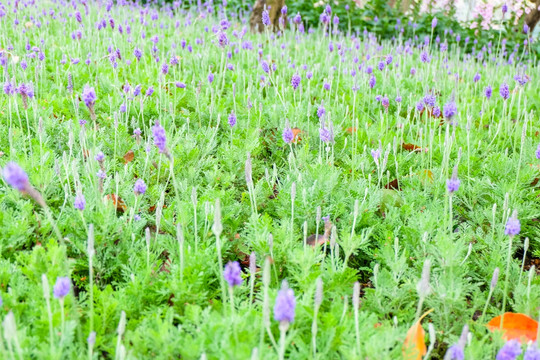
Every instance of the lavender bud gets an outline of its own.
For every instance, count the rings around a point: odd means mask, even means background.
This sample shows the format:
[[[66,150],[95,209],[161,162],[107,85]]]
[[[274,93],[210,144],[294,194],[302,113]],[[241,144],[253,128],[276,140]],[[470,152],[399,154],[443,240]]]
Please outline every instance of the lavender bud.
[[[498,281],[499,273],[500,271],[498,267],[497,266],[494,270],[491,281],[490,286],[491,290],[493,290],[496,286]]]
[[[427,259],[424,263],[423,269],[422,272],[422,276],[417,286],[417,290],[420,297],[425,297],[429,295],[431,291],[430,286],[430,271],[431,263],[429,259]]]

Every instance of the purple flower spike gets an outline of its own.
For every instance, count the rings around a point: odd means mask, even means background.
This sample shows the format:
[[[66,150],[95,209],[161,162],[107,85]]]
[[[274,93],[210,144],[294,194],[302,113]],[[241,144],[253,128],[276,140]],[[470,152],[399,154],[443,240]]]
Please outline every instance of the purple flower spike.
[[[524,360],[540,360],[540,349],[537,344],[538,343],[534,342],[528,348],[524,356]]]
[[[88,108],[93,108],[95,104],[96,99],[97,99],[95,91],[93,87],[91,87],[87,84],[83,89],[82,98],[85,104]]]
[[[280,289],[276,298],[274,309],[274,317],[276,321],[290,323],[294,321],[295,313],[296,302],[293,290],[289,288],[287,283],[284,280],[281,290]]]
[[[225,267],[223,274],[225,280],[226,280],[230,287],[233,287],[238,286],[242,284],[243,280],[241,276],[241,269],[239,263],[236,261],[232,262],[229,262]]]
[[[537,159],[540,159],[540,144],[539,144],[536,150],[535,154]]]
[[[485,95],[488,100],[491,98],[492,94],[492,87],[488,85],[485,89],[484,94],[485,92]]]
[[[454,117],[457,113],[457,108],[456,104],[452,99],[451,101],[445,104],[443,108],[443,114],[445,118],[450,119]]]
[[[147,188],[146,184],[145,183],[142,179],[137,179],[134,186],[134,191],[136,195],[141,195],[145,193]]]
[[[515,209],[512,215],[508,220],[505,229],[505,235],[511,236],[515,236],[519,234],[521,229],[520,226],[520,222],[518,218],[517,217],[517,212]]]
[[[228,124],[229,124],[231,128],[235,126],[237,121],[237,118],[234,112],[235,111],[231,111],[231,112],[228,117]]]
[[[503,83],[502,85],[501,83],[500,89],[499,89],[501,97],[505,100],[509,99],[510,93],[509,87],[507,83]]]
[[[293,141],[294,137],[294,134],[292,130],[289,125],[289,122],[287,121],[284,129],[282,135],[282,137],[285,143],[289,144]]]
[[[500,350],[497,354],[496,359],[497,360],[515,360],[522,352],[521,345],[518,341],[514,339],[507,342],[505,344]]]
[[[262,23],[266,26],[270,26],[270,19],[268,10],[264,9],[262,13]]]
[[[299,74],[295,74],[292,76],[291,83],[291,84],[294,90],[295,90],[299,87],[301,80],[301,78]]]
[[[78,193],[75,198],[74,203],[74,207],[82,212],[85,208],[86,203],[84,195],[82,193]]]
[[[451,179],[448,179],[447,182],[447,189],[450,194],[452,194],[457,191],[459,190],[460,185],[460,181],[457,176],[457,171],[458,171],[457,167],[458,166],[454,167],[453,173]]]
[[[154,137],[154,143],[158,148],[160,153],[167,154],[168,152],[166,146],[166,134],[164,129],[157,120],[155,124],[152,128],[152,132]]]
[[[62,299],[69,293],[71,285],[69,277],[58,277],[53,289],[53,293],[54,297],[58,299]]]
[[[10,162],[6,164],[3,170],[3,176],[6,182],[11,186],[19,191],[23,191],[28,190],[30,186],[28,176],[22,168],[14,162]]]

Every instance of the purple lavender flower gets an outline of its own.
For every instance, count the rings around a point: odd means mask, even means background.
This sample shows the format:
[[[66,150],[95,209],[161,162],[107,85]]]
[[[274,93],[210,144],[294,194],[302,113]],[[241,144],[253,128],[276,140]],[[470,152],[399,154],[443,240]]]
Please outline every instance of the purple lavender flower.
[[[452,119],[457,113],[457,108],[456,103],[452,100],[450,101],[444,105],[443,109],[443,113],[444,117],[448,119]]]
[[[301,15],[298,13],[294,16],[293,21],[294,23],[298,25],[299,24],[302,22]]]
[[[75,198],[74,203],[74,207],[82,212],[85,208],[86,203],[84,195],[82,193],[78,193]]]
[[[517,212],[515,209],[512,215],[508,220],[505,229],[505,235],[511,236],[515,236],[519,234],[521,229],[519,220],[517,217]]]
[[[536,150],[535,154],[537,159],[540,159],[540,144],[539,144]]]
[[[421,53],[420,58],[423,63],[429,63],[431,59],[428,53],[425,50]]]
[[[270,20],[269,13],[267,9],[264,9],[262,13],[262,21],[263,25],[268,26],[270,26]]]
[[[473,78],[473,81],[476,83],[477,82],[481,79],[481,75],[477,72]]]
[[[372,75],[369,80],[368,83],[369,86],[372,90],[375,87],[376,83],[376,79],[374,75]]]
[[[84,87],[82,95],[82,98],[85,104],[89,109],[92,114],[97,97],[95,91],[93,87],[90,87],[87,83]]]
[[[485,92],[485,95],[488,100],[491,98],[492,94],[492,87],[488,85],[485,89],[484,94]]]
[[[416,69],[415,68],[411,68],[410,73],[413,77],[416,73]]]
[[[154,143],[158,148],[160,153],[162,153],[167,154],[168,152],[166,146],[166,135],[165,130],[160,124],[158,120],[156,120],[155,124],[152,128],[152,132],[154,137]]]
[[[417,101],[416,108],[418,112],[422,112],[424,109],[424,105],[423,101],[419,101],[418,103]]]
[[[223,273],[224,279],[226,280],[230,287],[233,287],[238,286],[242,284],[243,280],[241,276],[241,269],[239,263],[236,261],[232,262],[230,262],[225,266]]]
[[[285,4],[281,9],[281,13],[282,15],[286,15],[287,13],[288,8],[287,7]]]
[[[430,107],[434,107],[436,103],[436,96],[432,94],[427,94],[426,96],[425,94],[423,101],[426,106]]]
[[[432,21],[432,29],[433,29],[437,26],[437,22],[438,22],[436,17],[434,17]]]
[[[434,106],[432,112],[433,116],[437,118],[440,117],[441,111],[439,107],[438,106]]]
[[[154,89],[151,85],[147,90],[145,95],[148,97],[149,97],[153,94],[154,90]]]
[[[319,118],[319,119],[323,117],[324,116],[326,112],[324,106],[322,104],[318,107],[317,111],[317,115]]]
[[[381,102],[382,106],[386,109],[388,109],[389,105],[389,100],[387,96],[383,96],[385,97],[382,97]]]
[[[503,16],[508,10],[508,6],[505,2],[502,6],[501,11],[502,9]]]
[[[457,176],[458,168],[456,167],[458,166],[454,167],[453,173],[451,178],[447,180],[447,189],[450,194],[452,194],[457,191],[459,190],[460,185],[460,181]]]
[[[135,96],[139,96],[141,94],[142,86],[142,85],[138,84],[140,85],[136,85],[133,91],[133,95]]]
[[[322,142],[329,143],[334,141],[334,136],[332,127],[331,123],[329,127],[326,127],[323,122],[319,130],[320,139]]]
[[[294,134],[292,130],[289,125],[288,121],[287,121],[284,129],[282,135],[282,137],[285,143],[289,144],[293,141],[294,137]]]
[[[140,60],[142,56],[142,50],[138,48],[135,48],[134,51],[134,56],[136,57],[137,61],[141,61]]]
[[[295,90],[299,87],[301,80],[301,78],[299,74],[294,74],[291,79],[291,84],[294,90]]]
[[[218,38],[218,43],[220,47],[224,47],[228,45],[229,41],[225,32],[219,32],[217,36]]]
[[[28,190],[30,186],[28,176],[24,170],[20,166],[14,162],[8,162],[3,170],[3,176],[6,182],[11,186],[19,191],[23,191]]]
[[[214,74],[210,72],[208,76],[208,82],[211,83],[213,82],[214,78]]]
[[[103,162],[105,157],[104,153],[100,151],[101,152],[98,152],[95,156],[95,160],[101,163],[102,162]]]
[[[538,343],[534,342],[528,347],[524,356],[524,360],[540,360],[540,349],[537,344]]]
[[[184,89],[186,86],[186,84],[181,82],[176,82],[175,85],[178,88]]]
[[[15,94],[16,89],[14,84],[9,81],[6,81],[4,84],[4,88],[3,88],[6,95],[11,95]]]
[[[96,339],[96,332],[94,331],[92,331],[89,335],[87,339],[87,344],[88,342],[89,346],[93,347],[95,343]]]
[[[133,218],[134,221],[138,221],[141,220],[141,216],[139,214],[135,214]]]
[[[523,32],[524,34],[528,34],[529,30],[529,26],[525,23],[523,26]]]
[[[137,195],[141,195],[145,193],[147,188],[146,184],[145,183],[142,179],[137,179],[137,180],[134,185],[134,193]]]
[[[161,71],[163,75],[167,75],[169,71],[169,67],[168,63],[164,62],[161,68]]]
[[[395,100],[397,103],[401,103],[402,99],[403,98],[399,95],[397,96],[396,96]]]
[[[445,356],[445,360],[464,360],[464,351],[462,347],[458,344],[454,344],[448,348],[447,352]]]
[[[106,178],[106,173],[101,169],[99,170],[98,170],[97,174],[96,174],[98,178],[103,180],[104,179]]]
[[[58,277],[55,284],[53,289],[53,293],[54,297],[58,299],[62,299],[69,293],[71,285],[69,277]]]
[[[505,100],[509,99],[510,93],[509,87],[507,83],[502,83],[499,90],[501,97]]]
[[[378,65],[378,69],[381,71],[384,70],[385,66],[385,62],[384,61],[380,61]]]
[[[294,291],[288,287],[287,283],[284,281],[281,289],[278,293],[276,299],[274,309],[274,317],[276,321],[289,323],[294,321],[295,313],[296,299],[295,301]]]
[[[514,339],[507,342],[505,344],[499,351],[496,356],[496,360],[515,360],[522,352],[521,345],[518,341]]]
[[[231,112],[228,117],[228,124],[229,124],[231,128],[235,126],[237,121],[237,118],[234,112],[235,111],[231,111]]]

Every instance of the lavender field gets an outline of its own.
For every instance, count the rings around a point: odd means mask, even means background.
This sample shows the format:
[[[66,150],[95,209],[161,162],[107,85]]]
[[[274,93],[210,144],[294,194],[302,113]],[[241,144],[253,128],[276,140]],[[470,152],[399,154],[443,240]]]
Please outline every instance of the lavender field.
[[[263,32],[250,31],[249,10],[222,3],[183,4],[179,1],[161,5],[126,1],[0,0],[0,179],[0,359],[528,359],[540,359],[538,338],[540,309],[540,75],[535,41],[524,23],[510,24],[521,39],[510,43],[511,34],[498,29],[464,37],[443,18],[430,16],[426,27],[405,16],[391,23],[388,37],[374,31],[387,20],[372,18],[374,28],[354,26],[355,3],[332,3],[316,7],[317,27],[303,15],[282,7],[278,26],[271,24],[268,11],[262,12]]]

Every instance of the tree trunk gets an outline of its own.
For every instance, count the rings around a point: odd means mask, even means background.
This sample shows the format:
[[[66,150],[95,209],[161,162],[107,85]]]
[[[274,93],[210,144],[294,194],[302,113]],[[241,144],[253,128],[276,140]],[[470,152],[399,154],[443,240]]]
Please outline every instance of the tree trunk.
[[[540,9],[539,11],[540,4],[540,0],[536,0],[534,3],[534,7],[529,14],[527,14],[525,18],[525,23],[529,26],[530,32],[531,34],[533,32],[537,23],[539,22],[540,18]]]
[[[268,11],[270,19],[270,26],[274,32],[282,28],[281,27],[279,21],[281,14],[281,9],[285,4],[285,0],[256,0],[250,18],[250,27],[253,32],[263,32],[265,27],[262,22],[262,13],[265,7]],[[283,18],[283,22],[287,19]]]

